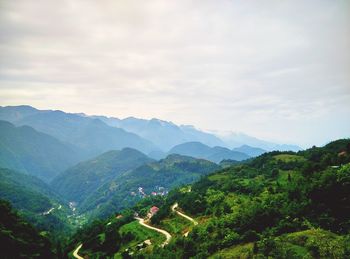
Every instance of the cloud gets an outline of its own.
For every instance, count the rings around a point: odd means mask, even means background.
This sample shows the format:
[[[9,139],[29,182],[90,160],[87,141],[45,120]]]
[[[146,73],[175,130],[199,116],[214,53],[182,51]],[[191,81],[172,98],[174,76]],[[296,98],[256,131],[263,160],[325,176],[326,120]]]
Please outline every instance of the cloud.
[[[102,1],[83,0],[72,1],[15,0],[0,2],[0,102],[4,105],[27,103],[38,107],[123,117],[132,116],[157,117],[185,124],[193,124],[201,128],[222,131],[242,131],[260,137],[294,142],[299,144],[322,143],[337,137],[349,136],[350,124],[348,117],[350,110],[350,58],[348,48],[350,44],[350,4],[346,1],[263,1],[184,1]]]

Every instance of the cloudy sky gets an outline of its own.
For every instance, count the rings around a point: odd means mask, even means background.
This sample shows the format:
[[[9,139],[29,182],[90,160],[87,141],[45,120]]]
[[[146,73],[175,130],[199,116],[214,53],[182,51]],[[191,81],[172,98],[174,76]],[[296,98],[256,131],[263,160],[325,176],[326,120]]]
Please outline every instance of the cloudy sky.
[[[28,104],[43,109],[59,109],[69,112],[80,112],[120,117],[160,118],[180,124],[192,124],[199,128],[223,133],[239,131],[264,139],[298,144],[304,146],[324,143],[335,138],[350,137],[350,1],[325,0],[287,1],[183,0],[172,1],[72,0],[51,1],[47,0],[0,0],[0,105]]]

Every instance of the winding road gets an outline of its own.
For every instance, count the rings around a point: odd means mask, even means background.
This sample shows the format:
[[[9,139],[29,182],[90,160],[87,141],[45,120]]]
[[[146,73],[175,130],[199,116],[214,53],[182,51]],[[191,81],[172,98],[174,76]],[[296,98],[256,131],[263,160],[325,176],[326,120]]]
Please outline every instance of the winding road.
[[[185,218],[190,221],[195,225],[199,225],[197,224],[199,223],[192,218],[176,210],[177,206],[178,208],[178,203],[175,203],[171,208],[172,211],[177,213],[179,215]]]
[[[161,245],[163,247],[169,243],[172,237],[171,234],[166,231],[165,230],[154,227],[147,224],[146,224],[144,219],[137,217],[134,218],[139,221],[139,224],[145,227],[153,230],[165,235],[166,239]],[[177,207],[178,209],[178,203],[175,203],[171,208],[172,211],[192,222],[194,225],[198,225],[198,222],[196,221],[192,218],[176,210]],[[85,259],[78,254],[78,253],[81,248],[83,244],[81,244],[74,250],[73,255],[74,257],[78,259]],[[190,232],[188,230],[184,235],[186,238],[188,234]],[[108,225],[111,223],[109,222],[107,225]]]
[[[192,218],[176,210],[177,207],[178,209],[178,203],[175,203],[171,208],[172,211],[177,213],[178,215],[183,217],[190,221],[195,225],[199,225],[197,224],[199,223]],[[184,233],[184,236],[187,237],[189,233],[189,231],[188,231]]]
[[[85,259],[79,255],[78,254],[79,250],[80,250],[83,244],[81,244],[74,250],[73,255],[74,257],[78,259]]]
[[[137,219],[141,225],[145,227],[156,231],[160,233],[161,233],[166,236],[166,240],[163,242],[161,246],[163,247],[168,244],[169,244],[170,241],[172,237],[167,231],[154,227],[151,226],[146,224],[144,220],[144,219],[137,217],[134,218]]]

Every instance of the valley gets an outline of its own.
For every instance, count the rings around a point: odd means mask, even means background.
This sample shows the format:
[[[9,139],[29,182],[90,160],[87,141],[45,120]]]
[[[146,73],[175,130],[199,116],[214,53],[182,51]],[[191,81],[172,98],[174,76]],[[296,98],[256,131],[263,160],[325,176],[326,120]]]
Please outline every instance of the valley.
[[[0,259],[350,259],[350,0],[305,1],[301,0],[167,1],[109,0],[95,1],[73,0],[56,1],[52,0],[0,0]]]
[[[296,152],[290,151],[268,151],[245,145],[233,148],[210,146],[193,139],[185,139],[167,151],[155,148],[153,154],[158,153],[158,159],[134,148],[142,142],[132,140],[124,142],[117,137],[111,142],[107,139],[94,144],[95,133],[78,141],[71,136],[82,131],[95,132],[97,126],[114,133],[116,125],[127,125],[122,122],[54,111],[42,111],[26,107],[12,108],[0,109],[0,118],[7,118],[12,122],[0,121],[0,198],[8,215],[13,215],[15,222],[26,223],[44,244],[45,252],[28,243],[29,253],[50,254],[50,258],[258,258],[264,257],[281,258],[345,258],[349,253],[350,202],[349,198],[350,144],[348,139],[337,140],[322,147],[314,147]],[[0,225],[4,242],[14,244],[21,243],[11,233],[27,236],[28,230],[21,231],[19,225],[8,225],[8,219],[4,218]],[[198,138],[206,138],[216,144],[218,140],[213,137],[188,128],[176,127],[172,124],[170,132],[183,130],[183,134],[196,132]],[[139,125],[162,128],[161,134],[166,134],[169,123],[154,120],[144,121]],[[130,123],[140,123],[131,119],[128,125],[134,135],[140,128],[132,128]],[[147,147],[156,147],[145,139],[147,144],[142,150],[150,151]],[[19,126],[29,120],[31,126]],[[160,145],[159,139],[151,138]],[[65,129],[55,132],[60,126]],[[150,132],[141,135],[147,137]]]

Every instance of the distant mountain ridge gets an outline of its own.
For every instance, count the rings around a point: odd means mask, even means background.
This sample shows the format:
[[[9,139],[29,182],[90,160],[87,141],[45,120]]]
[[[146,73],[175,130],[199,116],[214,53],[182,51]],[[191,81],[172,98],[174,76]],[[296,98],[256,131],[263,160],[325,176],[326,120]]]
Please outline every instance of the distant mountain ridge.
[[[129,147],[134,148],[146,153],[159,149],[151,142],[133,133],[131,133],[119,128],[109,126],[100,120],[84,116],[78,114],[66,113],[61,111],[39,110],[29,106],[9,106],[7,107],[0,107],[0,119],[5,119],[18,126],[26,125],[30,126],[38,131],[48,134],[60,140],[71,144],[80,149],[85,158],[92,157],[107,151],[121,149],[125,147]]]
[[[229,159],[233,160],[240,161],[250,158],[250,156],[245,153],[237,151],[222,147],[210,147],[199,142],[188,142],[175,146],[167,153],[172,154],[177,154],[195,157],[198,158],[206,159],[213,162],[218,163],[225,159]]]
[[[149,120],[130,117],[123,119],[104,117],[106,116],[94,116],[92,117],[100,119],[106,123],[111,126],[116,127],[122,128],[127,131],[132,132],[146,139],[148,139],[154,143],[164,151],[167,151],[176,145],[191,141],[198,141],[210,146],[224,146],[225,144],[222,140],[215,135],[198,130],[192,126],[188,125],[181,125],[179,126],[171,122],[161,120],[154,118]]]
[[[254,157],[259,156],[266,152],[268,152],[267,151],[261,148],[252,147],[247,145],[242,145],[242,146],[234,148],[231,150],[241,152],[246,154],[250,156],[250,157]]]
[[[118,150],[127,147],[135,148],[156,159],[160,159],[165,157],[167,151],[177,145],[189,142],[200,142],[210,147],[218,146],[231,149],[239,147],[243,145],[247,145],[269,151],[275,150],[286,151],[288,150],[295,151],[301,150],[301,148],[295,145],[278,144],[258,139],[242,133],[233,134],[223,137],[219,137],[214,134],[199,130],[192,126],[188,125],[177,125],[171,122],[165,121],[154,118],[149,120],[130,117],[124,119],[102,116],[90,116],[83,113],[66,113],[61,111],[45,110],[38,110],[30,106],[24,105],[19,106],[12,106],[0,107],[0,120],[6,120],[18,126],[24,125],[28,125],[39,131],[46,133],[55,137],[62,141],[67,142],[84,150],[86,157],[92,157],[112,149]]]
[[[278,144],[271,142],[263,140],[247,135],[243,133],[231,133],[231,134],[224,136],[221,137],[224,142],[231,148],[235,148],[243,145],[247,145],[263,149],[267,151],[291,151],[296,152],[302,150],[302,148],[296,145],[282,144]]]

